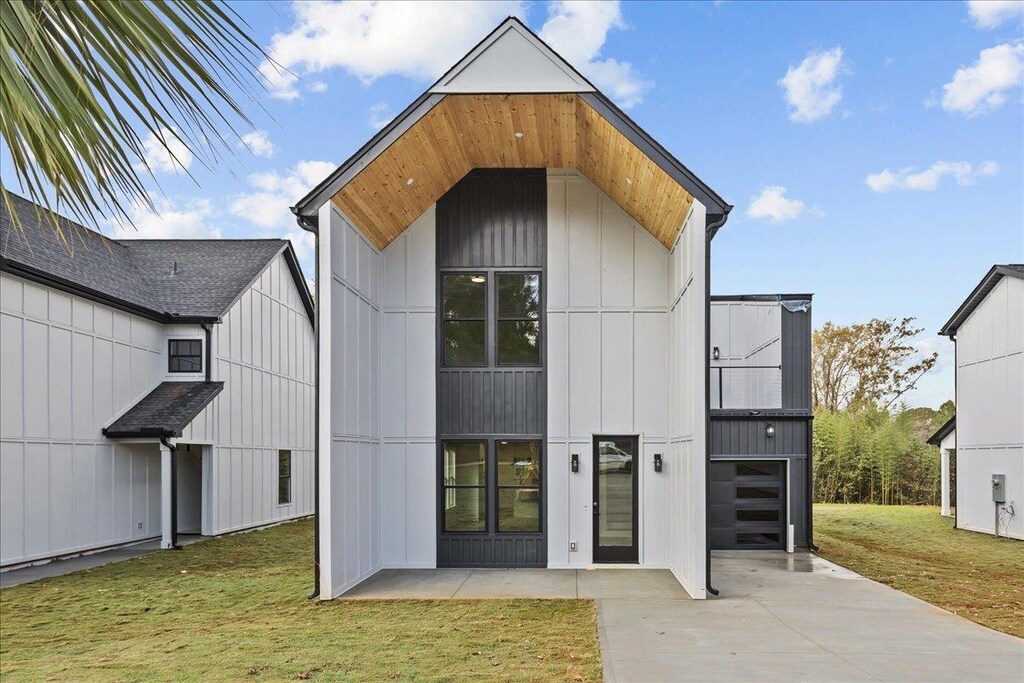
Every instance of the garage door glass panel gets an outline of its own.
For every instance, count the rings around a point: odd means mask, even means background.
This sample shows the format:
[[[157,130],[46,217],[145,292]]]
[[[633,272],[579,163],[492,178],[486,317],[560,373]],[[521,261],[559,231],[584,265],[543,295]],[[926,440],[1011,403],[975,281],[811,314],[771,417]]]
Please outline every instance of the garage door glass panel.
[[[779,497],[779,491],[778,487],[770,486],[737,486],[736,491],[736,498],[741,499],[774,499]]]
[[[769,522],[779,522],[780,511],[776,509],[767,510],[747,509],[736,509],[736,520],[741,521],[758,522],[762,521]]]
[[[780,535],[777,533],[761,533],[741,532],[736,534],[736,541],[738,546],[774,546],[780,544]]]
[[[779,474],[780,462],[739,462],[736,466],[736,476],[760,476],[777,477]]]

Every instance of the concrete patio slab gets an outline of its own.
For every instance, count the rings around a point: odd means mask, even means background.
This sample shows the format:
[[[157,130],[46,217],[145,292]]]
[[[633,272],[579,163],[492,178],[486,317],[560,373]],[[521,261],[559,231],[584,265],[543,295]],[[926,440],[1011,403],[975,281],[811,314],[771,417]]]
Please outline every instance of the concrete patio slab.
[[[342,595],[342,599],[451,599],[474,571],[469,569],[383,569]]]
[[[474,570],[454,596],[460,599],[502,598],[578,598],[577,583],[577,574],[576,570],[556,569],[483,569]]]
[[[689,596],[669,570],[597,568],[599,569],[578,570],[579,597],[592,599],[623,598],[665,600],[690,600]]]

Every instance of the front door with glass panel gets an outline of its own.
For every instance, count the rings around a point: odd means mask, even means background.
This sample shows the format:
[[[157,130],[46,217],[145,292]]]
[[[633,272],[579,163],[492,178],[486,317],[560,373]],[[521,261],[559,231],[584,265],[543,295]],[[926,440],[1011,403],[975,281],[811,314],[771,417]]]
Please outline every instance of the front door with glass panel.
[[[637,436],[596,436],[594,440],[593,463],[594,491],[593,514],[593,562],[598,563],[638,563],[638,482],[637,478],[638,440]]]

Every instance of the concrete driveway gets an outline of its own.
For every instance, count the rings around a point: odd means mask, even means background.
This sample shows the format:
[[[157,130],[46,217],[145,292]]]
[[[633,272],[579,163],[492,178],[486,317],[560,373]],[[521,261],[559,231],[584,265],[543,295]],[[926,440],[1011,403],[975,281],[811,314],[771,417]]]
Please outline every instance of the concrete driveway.
[[[597,600],[600,638],[606,681],[843,681],[890,681],[1021,682],[1024,678],[1024,641],[980,626],[808,554],[760,552],[722,552],[713,558],[713,581],[721,596],[707,601],[609,598]]]

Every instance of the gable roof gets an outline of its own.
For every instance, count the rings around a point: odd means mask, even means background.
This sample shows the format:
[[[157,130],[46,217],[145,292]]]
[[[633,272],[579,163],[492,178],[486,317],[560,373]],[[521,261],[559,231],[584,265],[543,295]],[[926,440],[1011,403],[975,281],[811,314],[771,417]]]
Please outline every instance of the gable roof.
[[[46,210],[24,198],[9,194],[21,230],[6,206],[0,201],[0,269],[75,294],[96,300],[160,322],[217,322],[278,254],[284,254],[311,322],[314,318],[312,301],[290,242],[279,239],[238,240],[113,240],[64,217],[56,216],[65,237],[62,243]]]
[[[951,433],[956,429],[956,415],[954,414],[926,441],[930,445],[940,446],[942,441]]]
[[[1012,277],[1024,279],[1024,264],[997,264],[992,267],[957,310],[941,329],[939,334],[951,338],[955,336],[959,328],[994,288],[1003,277]]]
[[[706,226],[711,234],[724,223],[731,206],[659,144],[517,18],[509,17],[424,93],[292,208],[301,226],[315,232],[319,208],[331,200],[379,248],[384,248],[445,192],[474,167],[577,168],[667,247],[672,246],[695,198],[707,208]]]
[[[181,437],[183,429],[223,390],[224,382],[163,382],[102,431],[104,437],[113,438]]]

